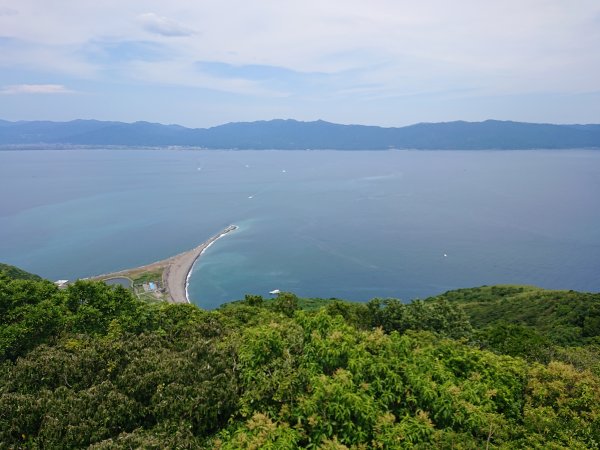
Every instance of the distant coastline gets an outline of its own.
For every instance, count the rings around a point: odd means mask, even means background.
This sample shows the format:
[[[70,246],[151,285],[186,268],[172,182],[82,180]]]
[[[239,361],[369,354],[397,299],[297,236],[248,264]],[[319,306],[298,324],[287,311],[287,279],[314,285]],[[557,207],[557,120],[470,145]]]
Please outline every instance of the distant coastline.
[[[537,149],[583,149],[600,148],[600,124],[555,124],[489,120],[478,122],[459,121],[435,123],[422,123],[399,127],[387,127],[337,124],[320,120],[310,122],[276,119],[267,121],[229,123],[209,128],[194,128],[145,122],[126,123],[89,120],[76,120],[68,122],[28,121],[11,122],[0,120],[0,149],[11,149],[54,148],[58,149],[111,147],[116,148],[179,148],[253,150],[375,150],[402,149],[431,150],[514,150]]]

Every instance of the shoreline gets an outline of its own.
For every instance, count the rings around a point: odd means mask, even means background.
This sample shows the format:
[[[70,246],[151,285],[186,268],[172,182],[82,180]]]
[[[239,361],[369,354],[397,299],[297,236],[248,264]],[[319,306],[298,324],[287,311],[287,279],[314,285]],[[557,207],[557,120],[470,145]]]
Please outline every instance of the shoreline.
[[[94,276],[86,279],[103,281],[111,278],[122,277],[133,278],[134,276],[154,271],[162,271],[162,281],[164,293],[166,294],[166,300],[171,303],[191,303],[189,299],[188,292],[189,279],[191,275],[194,265],[207,248],[219,239],[231,232],[240,228],[235,225],[230,225],[218,233],[211,237],[196,247],[192,249],[156,262],[134,268],[126,269],[120,271]]]
[[[225,236],[231,232],[240,228],[235,225],[230,225],[221,232],[221,233],[212,237],[190,252],[194,252],[200,250],[191,263],[186,271],[186,275],[184,281],[184,292],[185,298],[187,303],[191,303],[188,293],[189,281],[195,265],[205,251],[218,240]]]
[[[166,267],[162,276],[163,285],[167,293],[171,303],[191,303],[187,294],[188,281],[194,265],[205,250],[217,240],[232,231],[239,228],[235,225],[230,225],[219,233],[211,237],[198,246],[193,249],[170,258],[170,262]]]
[[[194,268],[197,262],[207,249],[212,245],[218,240],[225,236],[229,233],[238,229],[239,227],[235,225],[230,225],[217,236],[210,239],[201,245],[206,245],[200,252],[193,262],[187,273],[185,280],[185,295],[187,303],[191,303],[189,296],[188,290],[189,286],[189,281]]]

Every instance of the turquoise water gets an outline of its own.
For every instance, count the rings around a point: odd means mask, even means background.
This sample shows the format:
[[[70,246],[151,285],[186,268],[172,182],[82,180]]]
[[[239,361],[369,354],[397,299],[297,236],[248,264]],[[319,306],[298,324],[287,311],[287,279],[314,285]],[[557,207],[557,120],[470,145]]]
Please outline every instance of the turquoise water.
[[[376,296],[409,299],[436,294],[453,288],[502,283],[522,283],[554,288],[600,291],[600,151],[397,151],[375,152],[302,151],[102,150],[44,150],[40,151],[0,151],[0,260],[52,279],[72,279],[142,265],[187,250],[232,223],[241,227],[213,244],[195,266],[190,283],[190,296],[195,303],[208,308],[249,293],[264,294],[273,289],[289,290],[301,295],[367,300]]]

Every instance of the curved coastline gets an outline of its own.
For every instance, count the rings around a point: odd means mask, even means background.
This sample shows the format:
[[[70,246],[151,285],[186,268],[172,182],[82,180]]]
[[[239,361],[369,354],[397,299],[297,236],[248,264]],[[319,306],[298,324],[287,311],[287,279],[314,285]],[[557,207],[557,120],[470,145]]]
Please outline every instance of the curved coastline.
[[[189,286],[189,281],[194,268],[197,262],[204,252],[219,239],[225,236],[229,233],[239,228],[238,226],[234,225],[230,225],[217,236],[215,236],[203,243],[200,247],[203,247],[193,261],[187,272],[185,280],[185,296],[187,303],[191,303],[189,296],[188,290]]]
[[[104,280],[116,277],[122,277],[129,278],[153,271],[158,271],[162,272],[162,281],[164,294],[163,299],[173,303],[190,303],[188,292],[189,279],[196,262],[205,250],[217,240],[240,227],[234,225],[230,225],[219,233],[213,236],[196,247],[190,250],[157,262],[135,268],[127,269],[116,272],[96,276],[87,278],[93,280]]]
[[[198,246],[191,250],[173,257],[170,264],[168,265],[163,273],[163,283],[169,293],[170,301],[174,303],[190,303],[187,293],[188,281],[194,265],[197,260],[205,250],[217,240],[232,231],[238,228],[236,225],[230,225],[218,234],[213,236]]]

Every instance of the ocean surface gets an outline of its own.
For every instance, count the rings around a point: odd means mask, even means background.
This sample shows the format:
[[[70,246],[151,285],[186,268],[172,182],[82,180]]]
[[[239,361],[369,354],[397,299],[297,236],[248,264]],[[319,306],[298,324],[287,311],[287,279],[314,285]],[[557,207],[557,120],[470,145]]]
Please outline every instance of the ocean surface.
[[[503,283],[528,284],[551,288],[600,292],[600,151],[587,150],[549,151],[225,151],[203,150],[85,150],[0,151],[0,260],[54,280],[85,277],[150,263],[192,248],[232,223],[240,227],[211,246],[194,267],[189,290],[192,301],[202,307],[212,308],[250,293],[266,295],[273,289],[291,291],[301,296],[336,297],[364,301],[375,297],[422,298],[456,288]]]

